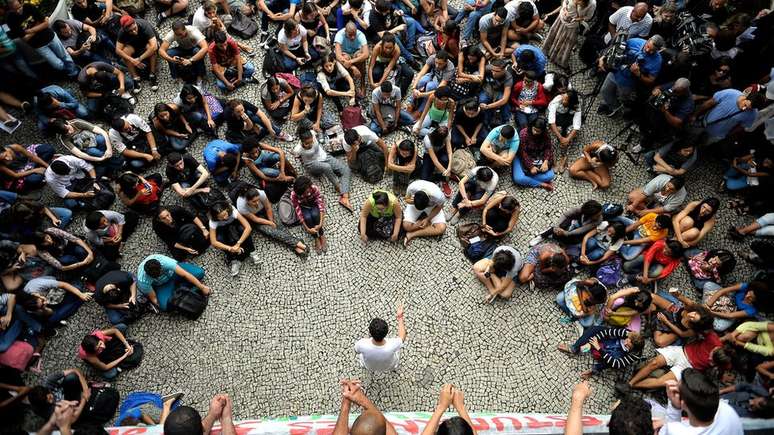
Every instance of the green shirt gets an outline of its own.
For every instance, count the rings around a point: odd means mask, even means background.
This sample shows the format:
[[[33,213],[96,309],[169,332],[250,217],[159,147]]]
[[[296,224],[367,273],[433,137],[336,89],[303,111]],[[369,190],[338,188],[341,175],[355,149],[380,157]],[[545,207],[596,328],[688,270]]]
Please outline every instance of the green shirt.
[[[392,193],[384,190],[376,190],[369,196],[369,203],[371,207],[370,215],[375,218],[390,217],[394,216],[394,207],[396,203],[397,199]],[[377,193],[378,192],[382,192],[388,194],[388,206],[382,212],[376,205],[374,195],[373,193]]]

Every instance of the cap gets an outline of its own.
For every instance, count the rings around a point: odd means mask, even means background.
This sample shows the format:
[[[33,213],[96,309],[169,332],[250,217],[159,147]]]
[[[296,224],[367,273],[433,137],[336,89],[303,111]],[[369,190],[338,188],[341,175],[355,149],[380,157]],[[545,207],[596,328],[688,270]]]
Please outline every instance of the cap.
[[[135,23],[135,19],[129,15],[125,15],[121,17],[120,21],[119,21],[122,28],[126,28],[131,26],[131,25]]]

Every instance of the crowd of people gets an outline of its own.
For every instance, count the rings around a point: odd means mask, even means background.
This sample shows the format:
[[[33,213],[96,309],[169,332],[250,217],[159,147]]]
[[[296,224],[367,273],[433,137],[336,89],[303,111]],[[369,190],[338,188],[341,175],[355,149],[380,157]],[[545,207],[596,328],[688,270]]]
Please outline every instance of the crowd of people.
[[[740,417],[774,417],[774,341],[773,244],[759,239],[774,235],[774,209],[769,191],[774,179],[774,14],[765,0],[653,0],[645,2],[598,0],[466,0],[459,10],[446,0],[211,0],[189,5],[188,0],[73,0],[66,19],[49,20],[34,2],[4,0],[0,14],[0,129],[9,134],[0,154],[0,365],[0,410],[5,422],[19,417],[27,406],[46,421],[39,433],[103,426],[111,422],[122,398],[107,382],[142,363],[144,346],[131,338],[130,325],[149,313],[174,312],[195,320],[203,313],[213,290],[196,258],[210,248],[221,251],[231,277],[243,273],[244,262],[261,264],[255,243],[275,242],[300,257],[326,254],[328,206],[321,183],[330,183],[365,245],[376,238],[408,246],[417,238],[438,238],[454,227],[488,304],[507,299],[522,285],[553,292],[565,324],[577,322],[583,331],[577,341],[556,347],[572,357],[587,353],[594,361],[584,380],[607,370],[620,371],[620,403],[611,420],[610,433],[643,433],[652,408],[634,390],[663,391],[669,400],[661,433],[693,433],[689,427],[710,427],[702,433],[741,433]],[[620,154],[638,155],[653,178],[613,204],[591,199],[568,210],[522,248],[507,243],[523,209],[509,185],[553,191],[555,178],[563,172],[600,190],[628,181],[614,170]],[[232,399],[216,395],[205,418],[181,402],[182,395],[135,392],[124,396],[116,425],[162,424],[168,434],[208,433],[218,420],[224,433],[233,433]],[[105,308],[106,323],[85,334],[77,352],[95,378],[74,367],[51,373],[38,386],[26,387],[20,373],[40,370],[41,351],[81,305],[93,301]],[[375,318],[355,348],[361,366],[373,372],[396,371],[407,336],[402,305],[397,312],[397,337],[391,338],[387,321]],[[334,433],[393,434],[394,429],[366,397],[358,380],[342,380],[341,418]],[[425,433],[474,433],[461,390],[446,384]],[[168,249],[147,255],[136,270],[123,270],[123,246],[145,219]],[[588,116],[618,118],[641,139],[628,149],[582,134]],[[708,160],[724,167],[717,197],[696,197],[687,173],[712,170]],[[353,175],[377,185],[391,175],[391,187],[373,189],[362,205],[350,203]],[[706,242],[714,230],[736,240],[754,239],[748,251],[736,252]],[[18,143],[15,133],[26,122],[38,129],[41,143]],[[740,257],[754,265],[757,273],[734,281],[727,279]],[[716,229],[719,212],[751,217],[745,225]],[[664,288],[663,281],[682,266],[691,278],[684,288]],[[571,419],[579,417],[589,386],[582,382],[573,393]],[[572,81],[585,73],[598,84],[584,95]],[[239,99],[235,90],[255,85],[261,101]],[[353,403],[364,410],[349,430],[347,416]],[[160,83],[175,83],[174,95],[158,93]],[[136,113],[143,101],[156,101],[149,113]],[[195,140],[207,142],[200,156],[191,151]],[[656,352],[651,358],[643,350],[650,339]],[[460,417],[441,419],[450,406]],[[573,70],[575,52],[586,67]],[[304,238],[287,229],[299,225]]]

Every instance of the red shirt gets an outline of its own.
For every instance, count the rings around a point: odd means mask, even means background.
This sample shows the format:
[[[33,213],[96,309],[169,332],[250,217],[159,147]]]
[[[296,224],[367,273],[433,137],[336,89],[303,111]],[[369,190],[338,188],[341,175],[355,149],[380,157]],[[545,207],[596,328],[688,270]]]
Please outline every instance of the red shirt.
[[[723,346],[718,336],[713,330],[704,334],[704,338],[690,343],[684,346],[684,351],[692,367],[698,370],[703,371],[709,369],[713,365],[711,357],[712,350]]]
[[[663,266],[663,270],[657,279],[662,279],[668,276],[680,263],[680,259],[671,257],[664,254],[663,250],[666,243],[664,238],[653,243],[644,253],[644,259],[650,262],[651,264],[656,263]]]
[[[226,42],[226,49],[219,49],[214,41],[209,45],[208,52],[210,60],[212,65],[219,65],[226,68],[235,64],[235,60],[240,54],[240,50],[234,39],[229,36]]]

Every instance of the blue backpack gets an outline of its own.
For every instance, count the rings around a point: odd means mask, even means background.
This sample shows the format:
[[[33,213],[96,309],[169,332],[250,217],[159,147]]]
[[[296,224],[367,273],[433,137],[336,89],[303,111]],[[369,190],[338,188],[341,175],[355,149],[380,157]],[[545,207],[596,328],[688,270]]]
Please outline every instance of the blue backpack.
[[[497,240],[490,240],[484,239],[473,243],[472,243],[464,250],[464,254],[468,259],[474,263],[484,258],[492,255],[494,250],[497,246]]]

